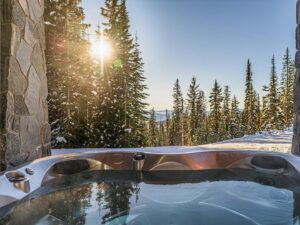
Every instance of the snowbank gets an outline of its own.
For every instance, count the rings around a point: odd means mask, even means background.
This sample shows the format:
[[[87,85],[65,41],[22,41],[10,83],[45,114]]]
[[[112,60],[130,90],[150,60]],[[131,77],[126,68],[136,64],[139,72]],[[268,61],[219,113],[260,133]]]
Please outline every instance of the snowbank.
[[[287,129],[289,130],[281,131],[261,132],[254,135],[248,135],[241,138],[233,139],[217,143],[199,146],[186,147],[184,146],[159,147],[155,148],[147,148],[139,149],[141,148],[133,149],[117,149],[118,151],[131,152],[137,152],[142,151],[146,153],[155,153],[172,154],[186,152],[186,153],[193,152],[201,151],[218,150],[252,150],[273,151],[278,152],[289,153],[291,150],[292,137],[293,133],[291,129]],[[55,149],[51,151],[53,155],[73,153],[93,152],[98,151],[107,151],[110,149],[86,149]]]
[[[292,139],[293,134],[292,129],[286,129],[288,130],[280,131],[260,132],[254,135],[247,135],[241,138],[233,139],[213,144],[206,145],[202,146],[206,148],[216,149],[214,148],[221,149],[225,149],[248,150],[256,150],[271,151],[282,152],[287,153],[291,151],[291,147]]]

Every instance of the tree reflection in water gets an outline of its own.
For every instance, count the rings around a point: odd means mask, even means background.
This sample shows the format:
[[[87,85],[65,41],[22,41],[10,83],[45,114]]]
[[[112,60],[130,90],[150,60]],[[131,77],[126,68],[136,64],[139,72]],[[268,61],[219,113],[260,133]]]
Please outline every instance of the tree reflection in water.
[[[29,224],[27,225],[40,224],[42,220],[54,219],[59,222],[62,221],[67,224],[78,225],[85,225],[86,223],[87,209],[91,206],[90,202],[92,194],[92,184],[87,184],[74,187],[65,188],[57,191],[48,193],[45,195],[39,195],[33,196],[33,198],[23,203],[18,204],[15,208],[8,224],[10,225]]]
[[[133,183],[127,182],[113,182],[104,184],[102,183],[97,185],[98,190],[97,197],[97,201],[99,206],[100,214],[102,219],[102,223],[106,223],[110,218],[123,212],[128,212],[130,208],[131,200],[132,195],[135,193],[137,197],[138,194],[138,186]]]
[[[92,184],[87,184],[89,185],[84,185],[67,190],[59,192],[55,195],[55,199],[50,199],[49,210],[50,210],[49,214],[68,222],[68,224],[79,225],[85,225],[86,223],[87,209],[91,206],[90,202],[92,193]]]
[[[24,221],[28,224],[39,224],[43,221],[54,219],[58,223],[74,225],[99,224],[105,224],[113,217],[121,213],[126,216],[129,211],[131,204],[136,204],[139,192],[139,187],[135,182],[125,181],[108,181],[110,182],[92,183],[69,187],[67,186],[62,186],[56,191],[39,195],[37,193],[38,198],[35,197],[16,206],[11,219],[9,225],[14,225],[25,224]]]

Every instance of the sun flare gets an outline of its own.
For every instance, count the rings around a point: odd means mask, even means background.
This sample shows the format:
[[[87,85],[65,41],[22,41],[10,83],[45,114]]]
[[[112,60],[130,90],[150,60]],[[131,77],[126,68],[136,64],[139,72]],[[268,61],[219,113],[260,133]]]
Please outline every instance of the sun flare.
[[[97,59],[101,59],[108,58],[110,57],[112,53],[112,49],[111,45],[108,40],[103,39],[99,39],[101,40],[95,40],[91,41],[91,48],[90,46],[91,55]]]

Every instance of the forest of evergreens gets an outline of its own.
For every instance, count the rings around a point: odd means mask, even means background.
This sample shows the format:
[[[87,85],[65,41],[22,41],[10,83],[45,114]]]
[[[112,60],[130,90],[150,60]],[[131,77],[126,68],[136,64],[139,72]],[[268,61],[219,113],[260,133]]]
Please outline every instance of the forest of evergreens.
[[[173,109],[166,112],[166,120],[157,122],[155,118],[155,110],[147,111],[148,106],[146,102],[148,89],[145,84],[144,66],[137,35],[130,34],[130,20],[126,6],[126,0],[106,0],[104,5],[99,12],[99,17],[105,18],[105,23],[101,24],[106,38],[110,41],[114,54],[105,62],[103,74],[99,70],[100,64],[90,55],[90,42],[89,25],[84,22],[85,15],[80,0],[59,1],[53,0],[46,0],[45,5],[46,47],[47,76],[49,93],[49,118],[52,130],[52,145],[57,148],[64,147],[70,148],[87,147],[130,147],[192,145],[204,144],[242,136],[265,130],[284,129],[290,127],[293,121],[293,85],[295,73],[294,63],[288,48],[285,52],[281,68],[276,67],[275,57],[272,58],[270,66],[270,83],[262,87],[262,96],[254,89],[251,63],[248,59],[245,75],[245,98],[243,103],[239,103],[236,97],[231,94],[231,90],[229,86],[222,87],[216,80],[209,94],[202,91],[196,77],[192,78],[186,99],[181,90],[180,81],[176,80],[173,91]]]
[[[256,90],[254,89],[252,67],[250,60],[247,61],[247,65],[245,73],[245,98],[241,107],[236,96],[232,96],[230,87],[226,85],[222,88],[216,80],[212,89],[207,98],[197,82],[195,77],[192,78],[187,95],[187,99],[184,99],[178,79],[176,80],[173,91],[173,110],[170,112],[166,109],[166,121],[155,123],[155,109],[152,110],[149,122],[149,140],[148,145],[153,146],[176,145],[198,145],[216,142],[252,134],[262,131],[281,130],[291,127],[293,122],[293,88],[295,72],[294,64],[288,48],[283,58],[280,80],[277,74],[276,64],[274,55],[271,60],[270,71],[270,80],[269,84],[262,87],[263,96],[260,96]]]

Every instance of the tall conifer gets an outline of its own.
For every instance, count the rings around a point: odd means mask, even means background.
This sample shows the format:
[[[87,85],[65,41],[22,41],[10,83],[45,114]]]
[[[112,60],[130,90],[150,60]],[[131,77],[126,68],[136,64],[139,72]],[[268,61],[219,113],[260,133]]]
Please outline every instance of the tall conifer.
[[[287,48],[283,59],[283,63],[281,76],[280,91],[280,107],[281,107],[284,119],[284,127],[286,128],[291,126],[292,125],[293,117],[293,100],[294,102],[293,88],[295,76],[295,68],[289,49]]]
[[[222,114],[222,103],[223,99],[222,94],[222,89],[217,82],[218,81],[215,81],[214,86],[211,93],[209,97],[210,109],[209,122],[210,132],[210,136],[209,141],[211,142],[220,141],[221,139],[221,126],[222,124],[220,119]]]
[[[170,134],[169,132],[170,138],[169,136],[170,141],[170,145],[181,145],[182,141],[183,133],[182,135],[183,129],[182,122],[184,109],[183,106],[183,98],[180,85],[179,82],[179,80],[177,79],[174,86],[173,91],[173,112],[172,121],[170,127]]]
[[[283,119],[282,112],[280,106],[278,91],[278,87],[276,69],[275,60],[275,59],[274,55],[271,61],[271,71],[269,89],[269,125],[270,129],[274,130],[275,129],[282,129],[283,127]]]
[[[195,77],[193,77],[187,94],[188,98],[187,100],[188,118],[188,145],[192,145],[195,141],[195,138],[197,126],[198,125],[197,122],[198,118],[197,117],[197,102],[199,89],[199,85],[198,85]]]
[[[207,142],[207,132],[208,134],[207,125],[207,112],[205,95],[203,91],[201,90],[199,90],[197,94],[196,107],[196,135],[195,140],[197,145],[202,144]]]
[[[236,97],[237,96],[234,96],[231,102],[230,115],[230,124],[229,128],[230,132],[230,138],[235,138],[239,137],[243,135],[242,129],[241,118],[241,113],[239,109],[239,103]]]
[[[154,147],[159,145],[159,134],[157,125],[156,120],[156,114],[154,108],[153,108],[150,113],[150,117],[148,125],[148,144],[150,147]]]
[[[49,118],[52,130],[52,144],[57,147],[68,147],[91,146],[89,141],[92,127],[90,121],[93,102],[93,79],[89,54],[89,46],[86,34],[89,25],[84,23],[84,14],[80,0],[73,0],[61,1],[47,0],[45,4],[46,44],[46,53],[47,73],[49,92],[48,98],[49,106]]]
[[[106,0],[105,5],[102,9],[102,15],[107,21],[103,24],[106,38],[108,38],[112,45],[114,53],[111,60],[107,62],[104,75],[101,79],[99,90],[100,94],[98,114],[96,118],[98,131],[101,138],[100,146],[113,147],[140,147],[145,145],[145,124],[147,112],[143,109],[146,107],[145,99],[148,95],[145,93],[146,87],[144,83],[145,79],[143,72],[143,64],[137,39],[134,41],[129,31],[129,18],[125,0]]]
[[[252,67],[250,61],[250,60],[247,61],[246,78],[246,84],[244,106],[243,118],[245,133],[250,134],[254,134],[256,131],[256,121],[254,117],[255,115],[255,95],[253,85],[253,80]]]
[[[222,138],[224,139],[228,139],[230,136],[230,120],[231,122],[230,113],[230,105],[231,95],[230,91],[229,86],[225,86],[223,95],[222,112],[222,119],[221,117],[222,123]]]

